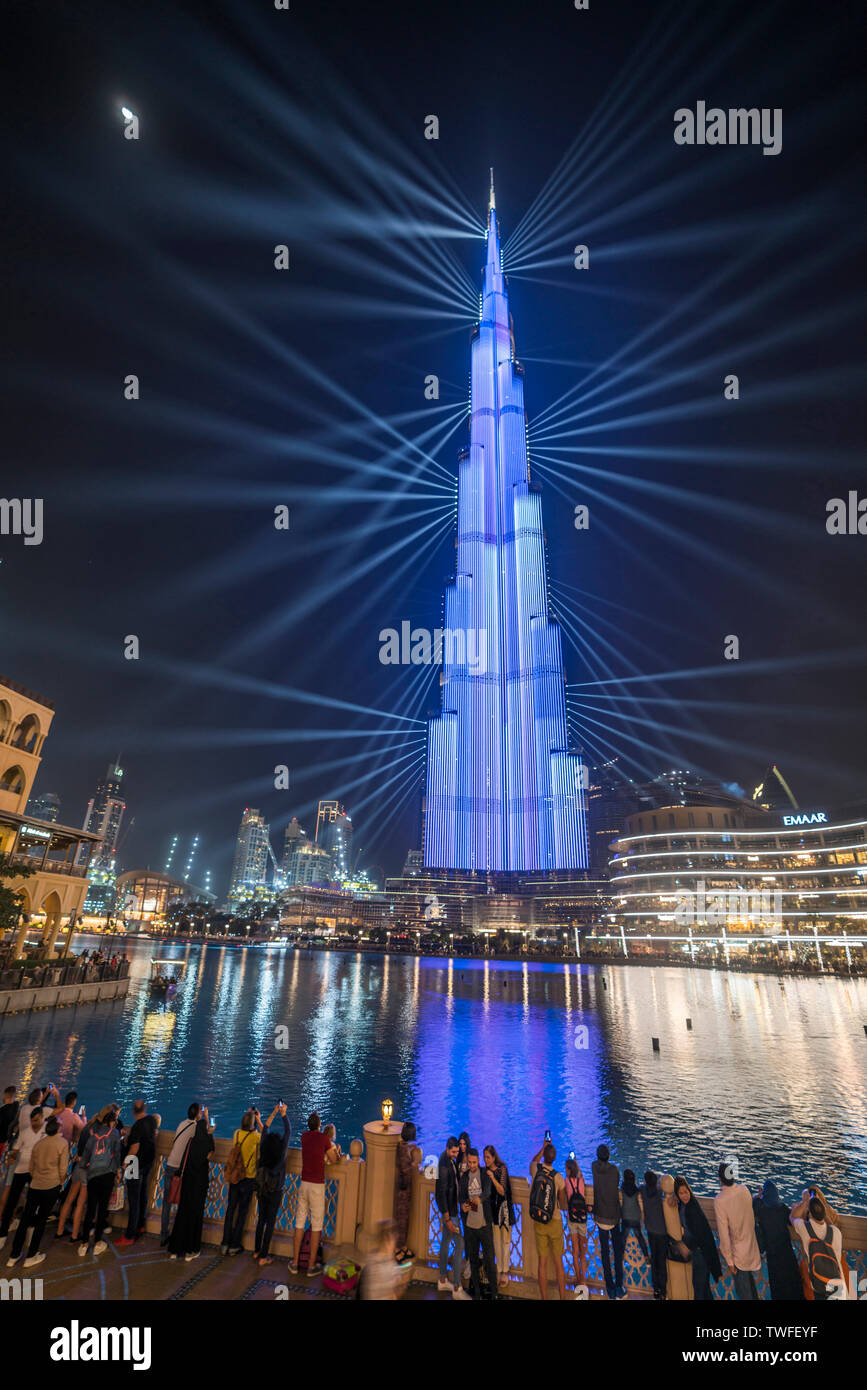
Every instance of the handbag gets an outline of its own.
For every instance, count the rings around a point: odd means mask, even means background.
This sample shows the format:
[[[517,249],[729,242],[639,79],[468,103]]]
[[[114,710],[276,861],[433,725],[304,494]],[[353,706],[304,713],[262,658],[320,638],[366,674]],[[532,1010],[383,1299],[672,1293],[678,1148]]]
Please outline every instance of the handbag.
[[[690,1263],[692,1258],[691,1253],[688,1248],[682,1240],[677,1240],[669,1234],[667,1245],[667,1259],[675,1263],[686,1264]]]
[[[123,1211],[125,1206],[125,1191],[123,1182],[115,1185],[109,1200],[108,1207],[108,1212],[116,1212]]]
[[[166,1199],[169,1205],[177,1205],[180,1200],[183,1175],[193,1136],[191,1135],[190,1140],[187,1144],[181,1166],[177,1173],[173,1175],[169,1184],[168,1194]]]

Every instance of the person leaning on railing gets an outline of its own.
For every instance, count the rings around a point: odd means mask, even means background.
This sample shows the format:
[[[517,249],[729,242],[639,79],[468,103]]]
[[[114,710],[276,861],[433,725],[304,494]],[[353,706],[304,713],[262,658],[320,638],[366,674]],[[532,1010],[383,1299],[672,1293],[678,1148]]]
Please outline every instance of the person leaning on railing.
[[[287,1115],[287,1105],[281,1101],[273,1110],[263,1126],[259,1149],[256,1176],[257,1205],[258,1209],[254,1248],[254,1256],[258,1257],[260,1268],[271,1264],[270,1245],[284,1190],[286,1156],[291,1130]],[[271,1127],[279,1115],[282,1125],[282,1136],[272,1132]]]

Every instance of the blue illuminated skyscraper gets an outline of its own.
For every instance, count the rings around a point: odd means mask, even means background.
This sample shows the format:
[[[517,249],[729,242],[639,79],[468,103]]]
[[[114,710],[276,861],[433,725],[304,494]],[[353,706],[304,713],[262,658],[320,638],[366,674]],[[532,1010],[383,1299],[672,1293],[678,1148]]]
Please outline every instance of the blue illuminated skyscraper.
[[[442,712],[429,721],[424,859],[428,867],[503,873],[587,868],[588,850],[580,757],[567,748],[564,678],[560,627],[549,617],[541,496],[529,477],[522,367],[515,359],[506,283],[502,268],[492,177],[480,322],[472,338],[470,443],[459,459],[456,575],[446,588],[442,678]]]

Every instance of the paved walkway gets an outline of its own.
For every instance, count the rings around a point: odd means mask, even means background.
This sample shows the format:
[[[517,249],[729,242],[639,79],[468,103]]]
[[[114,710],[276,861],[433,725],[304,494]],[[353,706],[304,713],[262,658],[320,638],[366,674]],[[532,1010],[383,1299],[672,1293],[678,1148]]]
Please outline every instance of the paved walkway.
[[[323,1288],[321,1276],[313,1278],[291,1274],[284,1257],[275,1257],[272,1264],[262,1269],[247,1250],[234,1257],[221,1255],[219,1246],[205,1245],[196,1261],[170,1260],[156,1236],[143,1236],[132,1246],[117,1247],[110,1238],[103,1254],[78,1256],[78,1245],[52,1235],[56,1227],[52,1222],[40,1246],[47,1258],[40,1265],[25,1270],[22,1260],[12,1270],[5,1267],[11,1252],[11,1235],[0,1251],[0,1277],[41,1278],[45,1300],[96,1301],[272,1301],[351,1300],[355,1295],[341,1296]],[[436,1284],[415,1278],[404,1293],[404,1301],[451,1301],[449,1294],[437,1294]]]

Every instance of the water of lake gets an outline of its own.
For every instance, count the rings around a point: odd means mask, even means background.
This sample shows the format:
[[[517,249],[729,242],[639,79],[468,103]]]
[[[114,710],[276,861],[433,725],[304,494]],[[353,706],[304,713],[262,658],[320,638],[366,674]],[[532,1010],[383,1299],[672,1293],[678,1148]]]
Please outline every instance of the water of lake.
[[[295,1140],[313,1107],[335,1125],[344,1150],[389,1095],[397,1118],[414,1120],[424,1154],[439,1153],[448,1134],[466,1129],[479,1150],[493,1142],[514,1172],[524,1172],[549,1126],[561,1160],[573,1148],[586,1173],[599,1142],[606,1142],[620,1167],[685,1173],[702,1193],[714,1194],[719,1160],[736,1158],[740,1177],[753,1188],[771,1175],[789,1201],[815,1181],[841,1211],[867,1213],[867,981],[800,980],[669,967],[583,967],[237,947],[160,947],[142,942],[131,946],[133,983],[126,1001],[36,1013],[0,1021],[0,1085],[31,1086],[53,1080],[62,1092],[75,1085],[90,1114],[109,1100],[120,1100],[126,1117],[141,1094],[172,1129],[194,1098],[208,1104],[219,1135],[229,1135],[250,1102],[267,1114],[280,1096],[287,1101]],[[186,960],[186,982],[174,1001],[156,1002],[147,989],[149,961],[157,954]]]

